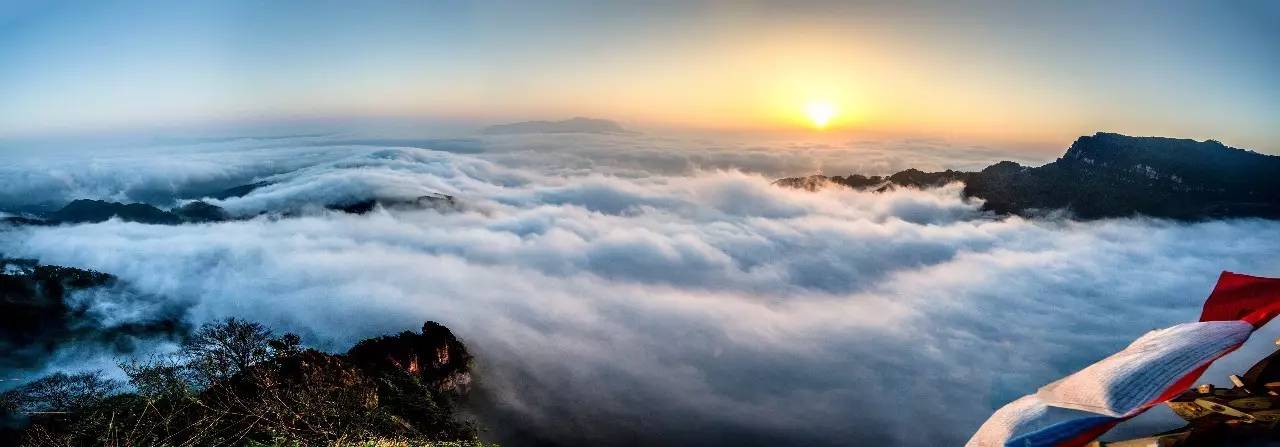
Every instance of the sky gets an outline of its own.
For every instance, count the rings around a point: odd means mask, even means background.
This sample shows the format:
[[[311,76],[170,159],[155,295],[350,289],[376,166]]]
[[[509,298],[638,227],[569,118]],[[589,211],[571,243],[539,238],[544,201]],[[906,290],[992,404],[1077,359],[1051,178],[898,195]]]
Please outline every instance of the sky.
[[[213,2],[0,2],[0,138],[226,123],[395,118],[420,118],[475,125],[526,119],[555,119],[581,115],[614,119],[634,128],[745,132],[816,132],[803,110],[812,101],[828,102],[839,111],[823,132],[862,135],[917,135],[1066,146],[1074,137],[1100,131],[1222,140],[1229,145],[1280,153],[1280,38],[1280,6],[1273,2],[594,2]]]

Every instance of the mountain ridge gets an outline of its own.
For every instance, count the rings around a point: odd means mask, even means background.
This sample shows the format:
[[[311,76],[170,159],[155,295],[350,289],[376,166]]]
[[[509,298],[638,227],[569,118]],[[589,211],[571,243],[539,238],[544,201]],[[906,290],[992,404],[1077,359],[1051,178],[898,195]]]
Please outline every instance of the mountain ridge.
[[[579,117],[557,121],[540,120],[491,125],[481,130],[483,135],[546,134],[577,133],[592,134],[619,135],[627,135],[636,133],[624,128],[616,122],[606,119]]]
[[[954,182],[964,183],[963,196],[984,199],[983,209],[1001,214],[1038,215],[1054,210],[1067,210],[1076,217],[1088,219],[1141,215],[1182,220],[1197,220],[1228,217],[1252,217],[1280,219],[1280,157],[1227,146],[1215,140],[1200,141],[1162,137],[1136,137],[1099,131],[1091,136],[1081,136],[1055,161],[1036,167],[1023,166],[1012,161],[1000,161],[976,172],[960,171],[924,172],[911,168],[885,177],[853,174],[843,177],[812,176],[781,179],[773,183],[780,186],[815,190],[831,183],[862,190],[882,191],[895,187],[935,187]]]
[[[37,215],[0,216],[0,224],[40,226],[103,222],[115,218],[128,222],[162,225],[177,225],[191,223],[211,223],[249,219],[256,215],[233,216],[221,207],[199,200],[166,210],[147,203],[124,203],[90,199],[76,199],[57,210]],[[366,199],[337,201],[323,204],[323,208],[350,214],[366,214],[378,207],[393,208],[425,208],[450,209],[459,205],[455,197],[439,193],[428,193],[414,198],[372,197]],[[287,216],[296,215],[298,210],[285,210],[278,215]],[[227,191],[257,186],[245,185]]]

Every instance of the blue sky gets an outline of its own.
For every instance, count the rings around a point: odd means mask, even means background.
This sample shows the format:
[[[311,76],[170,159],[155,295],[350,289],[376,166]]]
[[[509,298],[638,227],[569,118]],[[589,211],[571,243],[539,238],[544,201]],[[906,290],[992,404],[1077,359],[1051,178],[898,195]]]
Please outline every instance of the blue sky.
[[[4,3],[0,14],[0,137],[233,122],[249,123],[288,119],[403,117],[487,121],[593,115],[645,126],[703,129],[772,130],[800,127],[799,105],[816,98],[837,102],[844,114],[838,130],[853,133],[889,133],[1055,142],[1098,130],[1220,139],[1232,145],[1280,152],[1280,30],[1280,5],[1266,2],[1076,2],[1057,4],[978,2],[634,2],[603,4],[584,2],[97,2]]]

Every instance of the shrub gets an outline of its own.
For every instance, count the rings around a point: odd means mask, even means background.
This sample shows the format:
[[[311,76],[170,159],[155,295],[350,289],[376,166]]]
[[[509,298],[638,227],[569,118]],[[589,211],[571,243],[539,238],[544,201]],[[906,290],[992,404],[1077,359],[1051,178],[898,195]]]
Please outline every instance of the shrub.
[[[452,399],[466,391],[457,384],[469,382],[470,357],[460,342],[445,328],[429,321],[421,334],[407,333],[362,342],[355,351],[359,356],[329,354],[301,347],[299,336],[288,334],[274,338],[270,330],[258,323],[230,319],[201,327],[190,336],[176,355],[120,363],[132,390],[122,393],[123,383],[103,378],[100,373],[54,374],[0,395],[0,408],[11,422],[19,419],[26,424],[9,443],[34,446],[97,445],[121,446],[200,445],[310,446],[315,445],[478,446],[474,423],[456,420]]]

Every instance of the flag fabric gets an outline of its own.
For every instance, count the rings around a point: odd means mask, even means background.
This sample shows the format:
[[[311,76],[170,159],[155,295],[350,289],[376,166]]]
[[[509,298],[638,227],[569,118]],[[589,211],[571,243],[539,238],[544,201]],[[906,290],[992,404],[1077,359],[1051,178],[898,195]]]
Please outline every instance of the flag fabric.
[[[1119,423],[1172,398],[1193,385],[1212,362],[1241,346],[1255,330],[1280,313],[1280,280],[1224,272],[1206,302],[1199,322],[1181,324],[1147,333],[1121,351],[1064,378],[1043,387],[1037,392],[1014,401],[998,410],[985,422],[967,443],[966,447],[1034,446],[1064,447],[1085,445]]]
[[[1280,313],[1280,279],[1258,277],[1227,272],[1223,272],[1211,295],[1205,302],[1200,321],[1219,321],[1240,320],[1248,322],[1256,327],[1261,327]]]

